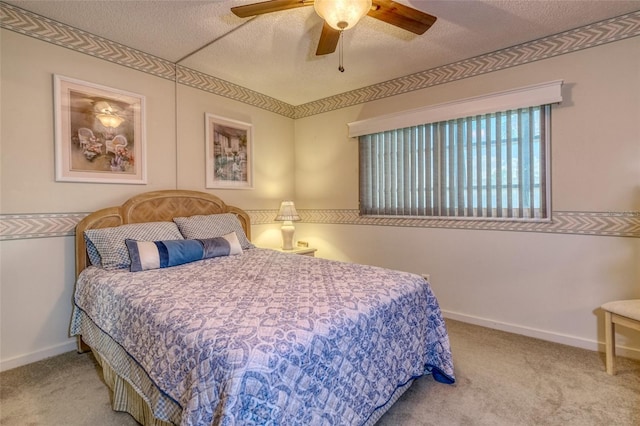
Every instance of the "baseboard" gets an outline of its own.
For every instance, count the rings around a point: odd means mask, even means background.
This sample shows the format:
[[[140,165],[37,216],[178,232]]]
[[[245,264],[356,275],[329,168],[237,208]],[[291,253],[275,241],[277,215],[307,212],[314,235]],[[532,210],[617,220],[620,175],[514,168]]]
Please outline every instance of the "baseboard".
[[[573,336],[527,327],[459,313],[445,310],[442,310],[443,316],[446,318],[481,326],[553,342],[594,351],[604,352],[604,342],[599,342]],[[0,372],[12,369],[77,349],[77,344],[75,339],[70,339],[69,341],[34,352],[0,361]],[[616,346],[616,354],[628,358],[640,360],[640,349],[621,346]]]
[[[32,363],[39,361],[77,349],[76,348],[76,340],[74,339],[69,340],[69,341],[45,348],[37,351],[7,359],[0,360],[0,372],[8,370]]]
[[[489,319],[459,313],[445,310],[442,310],[443,317],[463,322],[526,336],[552,342],[594,351],[604,352],[605,348],[604,342],[595,341],[574,336],[508,323],[501,322]],[[616,355],[633,359],[640,360],[640,349],[616,345]]]

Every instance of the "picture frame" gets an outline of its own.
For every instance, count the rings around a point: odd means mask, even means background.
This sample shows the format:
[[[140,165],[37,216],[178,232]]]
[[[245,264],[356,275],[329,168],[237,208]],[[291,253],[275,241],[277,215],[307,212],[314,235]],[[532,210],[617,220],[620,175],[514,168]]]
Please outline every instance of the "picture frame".
[[[226,118],[209,113],[205,113],[205,141],[206,151],[205,156],[206,160],[205,187],[223,189],[253,189],[253,155],[252,124]]]
[[[145,96],[139,94],[54,74],[55,163],[55,180],[63,182],[114,183],[121,184],[147,184],[145,113]]]

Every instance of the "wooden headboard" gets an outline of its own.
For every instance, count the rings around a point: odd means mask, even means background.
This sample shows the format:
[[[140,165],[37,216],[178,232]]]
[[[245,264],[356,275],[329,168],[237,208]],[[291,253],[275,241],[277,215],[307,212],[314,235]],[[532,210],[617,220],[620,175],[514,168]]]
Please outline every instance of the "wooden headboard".
[[[162,221],[171,221],[176,217],[186,217],[196,215],[202,215],[226,213],[233,213],[238,217],[249,240],[251,239],[251,229],[249,216],[244,210],[226,204],[216,196],[198,191],[180,190],[165,190],[144,193],[134,196],[120,206],[104,208],[88,215],[77,224],[75,232],[76,250],[76,278],[89,264],[84,237],[84,230],[111,227],[125,224]]]

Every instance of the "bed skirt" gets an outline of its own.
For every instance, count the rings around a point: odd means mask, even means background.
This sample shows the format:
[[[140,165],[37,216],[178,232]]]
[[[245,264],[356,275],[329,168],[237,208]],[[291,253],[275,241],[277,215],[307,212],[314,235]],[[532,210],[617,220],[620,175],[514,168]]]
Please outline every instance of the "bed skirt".
[[[94,356],[102,368],[103,376],[105,382],[111,391],[112,397],[112,408],[114,411],[127,412],[139,423],[146,426],[170,426],[174,424],[156,418],[153,414],[151,409],[147,403],[128,382],[118,375],[102,357],[98,352],[93,351]]]
[[[113,393],[112,406],[114,410],[128,412],[140,423],[146,426],[158,426],[179,425],[182,414],[182,409],[175,401],[158,389],[145,372],[134,359],[129,356],[125,350],[105,333],[83,312],[74,307],[71,330],[73,335],[81,335],[83,340],[91,349],[96,359],[102,367],[105,382]]]

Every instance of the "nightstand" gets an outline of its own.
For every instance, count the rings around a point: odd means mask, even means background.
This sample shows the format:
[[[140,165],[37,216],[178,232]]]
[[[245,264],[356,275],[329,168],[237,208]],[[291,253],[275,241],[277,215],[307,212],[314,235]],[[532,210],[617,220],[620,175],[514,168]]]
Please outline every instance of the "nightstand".
[[[309,247],[295,247],[291,250],[284,250],[281,248],[275,248],[275,250],[285,253],[288,253],[315,257],[315,253],[317,249]]]

